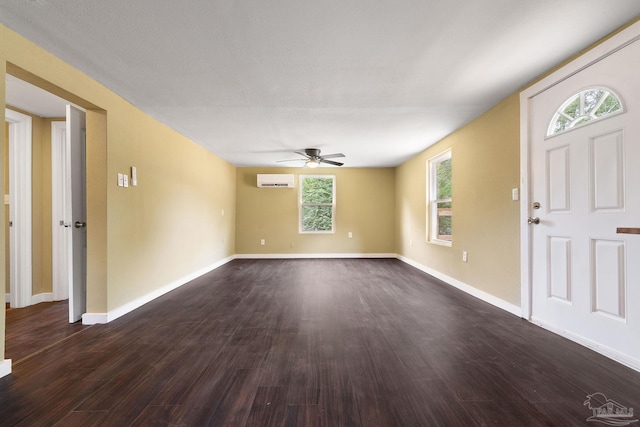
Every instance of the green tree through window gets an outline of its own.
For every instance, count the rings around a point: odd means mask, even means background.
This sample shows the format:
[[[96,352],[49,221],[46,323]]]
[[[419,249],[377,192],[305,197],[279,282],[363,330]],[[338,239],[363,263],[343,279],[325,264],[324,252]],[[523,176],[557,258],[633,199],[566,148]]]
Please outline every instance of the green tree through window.
[[[334,226],[335,190],[335,177],[331,175],[323,176],[301,176],[300,211],[300,232],[333,232]]]
[[[451,157],[437,164],[436,168],[438,201],[437,205],[438,227],[438,239],[451,240],[452,230],[452,205],[451,201],[452,197],[451,190],[451,170]]]
[[[575,94],[564,102],[556,112],[549,125],[547,132],[547,136],[551,136],[605,117],[612,114],[618,113],[623,111],[622,103],[618,97],[610,90],[603,88],[591,88]]]

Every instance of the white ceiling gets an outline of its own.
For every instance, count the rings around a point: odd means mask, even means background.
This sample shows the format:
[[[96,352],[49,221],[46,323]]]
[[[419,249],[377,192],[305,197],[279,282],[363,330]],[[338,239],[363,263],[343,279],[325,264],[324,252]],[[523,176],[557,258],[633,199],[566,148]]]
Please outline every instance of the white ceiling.
[[[33,113],[41,117],[52,118],[56,118],[65,117],[67,101],[59,97],[30,84],[10,75],[6,75],[6,105],[28,112]]]
[[[124,97],[135,106],[237,166],[281,166],[278,159],[299,158],[291,151],[314,147],[325,153],[344,152],[346,167],[396,166],[465,124],[531,80],[640,14],[639,0],[480,0],[202,0],[198,1],[152,0],[0,0],[0,22],[31,40]]]

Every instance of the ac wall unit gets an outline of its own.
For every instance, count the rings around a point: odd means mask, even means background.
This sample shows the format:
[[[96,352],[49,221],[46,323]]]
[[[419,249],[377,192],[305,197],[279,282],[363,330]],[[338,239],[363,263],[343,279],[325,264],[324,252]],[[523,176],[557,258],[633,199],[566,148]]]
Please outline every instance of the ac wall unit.
[[[294,174],[257,174],[257,186],[260,188],[294,188]]]

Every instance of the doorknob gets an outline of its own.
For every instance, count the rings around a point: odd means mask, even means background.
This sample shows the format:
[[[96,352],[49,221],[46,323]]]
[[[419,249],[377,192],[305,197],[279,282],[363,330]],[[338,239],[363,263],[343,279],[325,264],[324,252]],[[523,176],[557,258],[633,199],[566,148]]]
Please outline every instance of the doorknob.
[[[537,217],[529,217],[527,221],[529,225],[530,224],[538,224],[540,223],[540,219]]]
[[[85,222],[77,221],[74,223],[74,227],[77,228],[82,228],[86,227],[86,223]]]

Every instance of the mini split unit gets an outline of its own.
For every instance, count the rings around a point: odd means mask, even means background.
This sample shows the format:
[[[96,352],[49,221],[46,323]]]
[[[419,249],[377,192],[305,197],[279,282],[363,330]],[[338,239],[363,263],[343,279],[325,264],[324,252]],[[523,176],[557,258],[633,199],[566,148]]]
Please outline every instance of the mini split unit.
[[[257,187],[262,188],[294,188],[294,174],[257,174]]]

